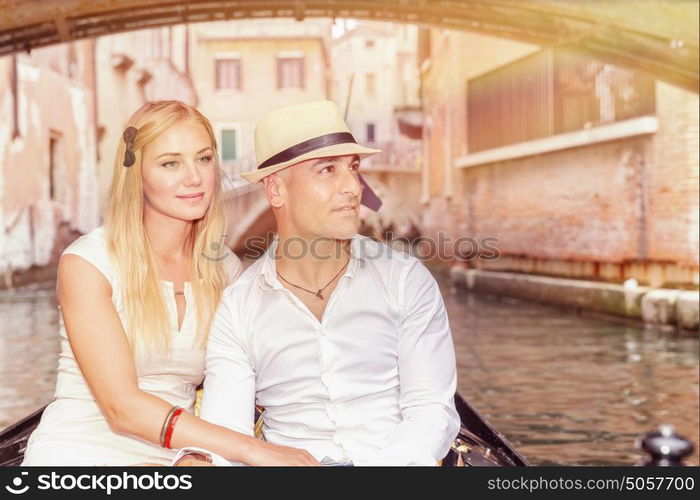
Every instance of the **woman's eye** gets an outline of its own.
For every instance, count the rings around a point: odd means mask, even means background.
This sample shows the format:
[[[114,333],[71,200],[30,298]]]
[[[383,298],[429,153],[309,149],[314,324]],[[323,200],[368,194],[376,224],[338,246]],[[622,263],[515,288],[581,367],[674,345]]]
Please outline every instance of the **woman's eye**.
[[[161,165],[166,168],[173,168],[177,166],[177,162],[175,161],[172,161],[164,163]]]
[[[212,157],[211,155],[207,155],[200,158],[199,159],[200,162],[206,164],[207,164],[212,161]]]

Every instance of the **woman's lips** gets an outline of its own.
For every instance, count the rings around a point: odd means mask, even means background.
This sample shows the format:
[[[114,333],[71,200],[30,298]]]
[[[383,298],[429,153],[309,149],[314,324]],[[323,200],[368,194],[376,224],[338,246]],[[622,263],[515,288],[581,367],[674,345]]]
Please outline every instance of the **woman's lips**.
[[[182,195],[176,196],[180,199],[190,202],[197,202],[203,199],[204,193],[205,192],[201,192],[199,193],[195,193],[187,195]]]

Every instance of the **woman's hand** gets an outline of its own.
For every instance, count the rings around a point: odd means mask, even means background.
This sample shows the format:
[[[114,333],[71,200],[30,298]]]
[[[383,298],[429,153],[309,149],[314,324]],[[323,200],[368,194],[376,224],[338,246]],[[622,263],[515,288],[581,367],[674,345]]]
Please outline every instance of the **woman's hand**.
[[[321,464],[309,453],[305,450],[290,447],[282,446],[260,441],[250,453],[248,464],[255,466],[320,466]]]

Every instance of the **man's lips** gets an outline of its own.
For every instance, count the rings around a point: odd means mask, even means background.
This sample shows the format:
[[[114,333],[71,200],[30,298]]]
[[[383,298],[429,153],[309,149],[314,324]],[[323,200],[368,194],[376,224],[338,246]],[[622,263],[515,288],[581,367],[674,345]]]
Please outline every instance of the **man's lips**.
[[[350,204],[348,205],[344,205],[333,210],[333,211],[344,212],[351,212],[357,210],[358,206],[357,204]]]

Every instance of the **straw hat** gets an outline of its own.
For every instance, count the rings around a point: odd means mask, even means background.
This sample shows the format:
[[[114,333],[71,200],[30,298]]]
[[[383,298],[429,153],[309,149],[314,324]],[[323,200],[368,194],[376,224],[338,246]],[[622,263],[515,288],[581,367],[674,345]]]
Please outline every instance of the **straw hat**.
[[[324,100],[288,106],[274,110],[265,115],[258,123],[255,130],[255,146],[258,169],[254,171],[240,174],[244,179],[251,183],[256,183],[266,176],[298,163],[311,159],[356,154],[361,158],[382,152],[357,144],[345,122],[337,105],[333,101]],[[376,211],[382,204],[360,174],[360,180],[363,185],[362,204]]]

